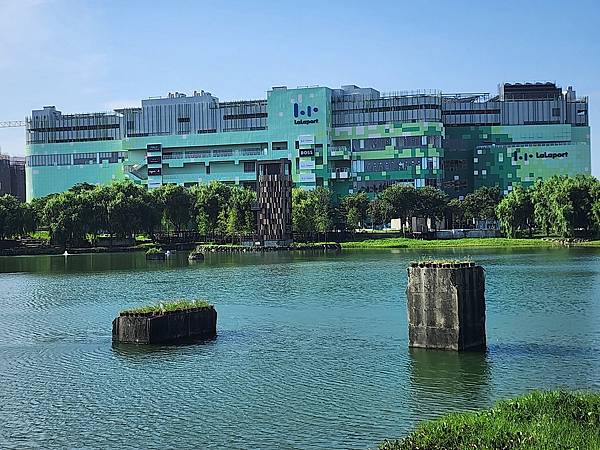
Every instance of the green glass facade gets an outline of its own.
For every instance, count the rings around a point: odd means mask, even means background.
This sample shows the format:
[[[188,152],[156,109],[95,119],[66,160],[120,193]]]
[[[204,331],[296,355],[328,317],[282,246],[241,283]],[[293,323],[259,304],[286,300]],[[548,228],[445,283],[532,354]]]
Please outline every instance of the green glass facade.
[[[525,187],[531,186],[536,179],[559,175],[591,174],[590,126],[575,126],[568,124],[550,124],[546,125],[489,126],[452,127],[446,129],[447,141],[456,147],[446,151],[445,170],[445,190],[463,195],[482,186],[499,186],[505,194],[517,185]]]
[[[555,175],[574,175],[582,173],[589,174],[591,169],[590,127],[574,127],[570,125],[529,125],[527,126],[511,126],[481,127],[478,132],[487,143],[476,147],[474,153],[473,175],[475,188],[488,185],[498,185],[506,194],[514,186],[530,187],[538,178],[545,178]]]
[[[210,94],[202,92],[189,97],[178,94],[142,102],[142,108],[118,110],[113,114],[62,115],[51,106],[34,112],[28,124],[27,163],[27,199],[63,191],[80,182],[97,184],[126,179],[153,188],[168,182],[188,186],[214,180],[251,187],[256,187],[256,161],[290,159],[294,185],[303,188],[328,187],[339,196],[362,190],[373,195],[391,184],[400,182],[420,187],[429,185],[442,188],[453,196],[461,196],[481,185],[500,185],[506,192],[518,183],[526,185],[538,178],[558,174],[590,173],[590,131],[587,125],[587,101],[559,99],[562,112],[585,105],[585,121],[562,118],[562,123],[523,124],[509,125],[510,110],[503,115],[502,108],[517,101],[500,99],[482,100],[448,98],[440,92],[382,95],[373,89],[345,86],[340,89],[317,87],[290,89],[282,87],[269,90],[266,100],[239,102],[221,102]],[[458,108],[468,108],[465,114]]]

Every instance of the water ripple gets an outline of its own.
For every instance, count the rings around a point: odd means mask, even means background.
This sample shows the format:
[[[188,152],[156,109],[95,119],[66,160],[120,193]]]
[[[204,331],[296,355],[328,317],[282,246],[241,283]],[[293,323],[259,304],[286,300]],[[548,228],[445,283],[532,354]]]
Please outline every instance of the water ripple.
[[[313,255],[210,255],[203,264],[189,265],[183,253],[164,265],[147,263],[141,255],[82,255],[66,261],[60,257],[0,259],[0,299],[3,322],[0,332],[0,448],[114,448],[367,449],[387,437],[401,436],[417,422],[450,411],[474,409],[490,405],[497,398],[516,395],[534,388],[600,388],[600,258],[598,252],[549,251],[474,251],[467,252],[486,266],[489,352],[482,354],[463,354],[407,349],[405,286],[405,266],[420,253],[401,250],[390,252],[349,252],[321,257]],[[219,308],[218,338],[186,346],[112,346],[110,323],[121,308],[174,297],[209,298]],[[461,251],[445,250],[440,255],[462,255]]]

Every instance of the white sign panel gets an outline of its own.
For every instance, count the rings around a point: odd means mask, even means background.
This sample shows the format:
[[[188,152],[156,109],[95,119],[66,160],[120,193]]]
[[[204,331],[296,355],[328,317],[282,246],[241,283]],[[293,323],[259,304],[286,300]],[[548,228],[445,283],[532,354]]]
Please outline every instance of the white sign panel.
[[[300,148],[308,146],[314,145],[314,135],[300,135],[299,137],[298,135],[298,140]]]
[[[299,181],[302,183],[312,183],[316,182],[316,177],[314,173],[308,173],[304,174],[303,173],[299,174]]]
[[[301,158],[299,162],[299,169],[302,170],[310,170],[315,169],[315,161],[311,159],[305,159]]]

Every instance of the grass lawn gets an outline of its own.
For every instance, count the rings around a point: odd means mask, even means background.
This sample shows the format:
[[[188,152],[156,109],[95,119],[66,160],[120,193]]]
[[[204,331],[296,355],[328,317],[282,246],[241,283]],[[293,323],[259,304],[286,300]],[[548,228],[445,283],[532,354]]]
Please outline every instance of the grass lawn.
[[[593,240],[595,241],[590,241],[579,243],[578,246],[587,247],[600,247],[600,240]]]
[[[400,440],[386,441],[379,445],[379,450],[456,449],[514,449],[525,450],[600,449],[600,393],[574,393],[559,391],[550,392],[534,392],[519,398],[499,402],[490,410],[445,415],[438,419],[421,424],[408,436]]]
[[[429,248],[462,247],[466,248],[481,247],[555,247],[560,245],[556,242],[534,238],[513,239],[505,238],[469,238],[445,240],[424,240],[404,238],[385,238],[381,239],[371,239],[362,241],[348,242],[341,243],[342,247],[347,249],[356,248]],[[577,244],[577,246],[587,246],[600,247],[600,241],[591,241]]]

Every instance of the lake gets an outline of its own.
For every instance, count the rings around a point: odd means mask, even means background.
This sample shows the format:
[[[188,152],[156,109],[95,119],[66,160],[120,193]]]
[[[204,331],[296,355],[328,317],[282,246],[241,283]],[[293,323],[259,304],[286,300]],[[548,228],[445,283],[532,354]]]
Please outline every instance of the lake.
[[[403,436],[420,421],[449,412],[489,407],[493,402],[539,388],[600,389],[600,249],[559,249],[361,250],[326,253],[211,255],[202,263],[188,263],[186,254],[180,252],[165,262],[146,261],[143,253],[21,257],[0,257],[0,448],[53,448],[354,449],[374,448],[382,439]],[[487,353],[458,353],[407,349],[406,268],[410,261],[427,256],[453,258],[468,255],[487,270]],[[218,337],[210,341],[184,346],[111,346],[111,320],[124,308],[174,298],[204,298],[215,304],[218,314]]]

